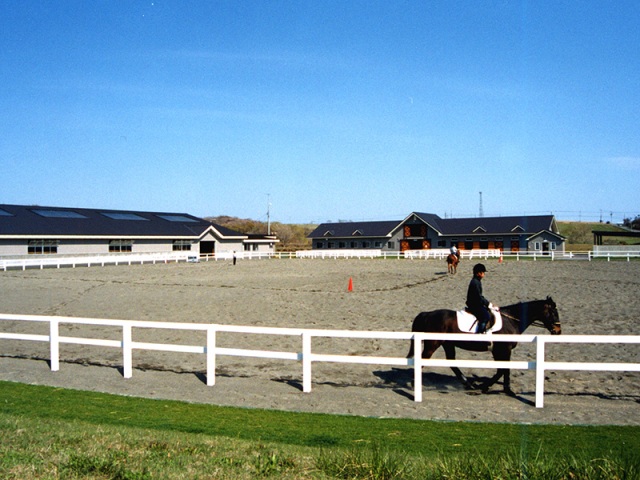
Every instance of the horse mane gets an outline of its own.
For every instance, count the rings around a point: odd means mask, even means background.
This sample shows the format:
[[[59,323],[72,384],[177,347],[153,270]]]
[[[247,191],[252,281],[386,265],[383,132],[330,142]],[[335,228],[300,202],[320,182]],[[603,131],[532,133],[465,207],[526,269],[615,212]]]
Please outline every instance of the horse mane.
[[[540,299],[524,301],[520,301],[514,304],[507,305],[505,306],[501,306],[500,309],[511,310],[516,309],[521,310],[524,305],[530,305],[537,304],[542,302],[543,304],[549,302],[555,305],[555,303],[549,295],[546,299]]]
[[[555,303],[549,295],[546,299],[541,299],[526,301],[521,301],[515,304],[500,307],[501,312],[510,313],[506,315],[503,314],[503,322],[506,316],[507,320],[511,317],[510,323],[513,323],[514,327],[517,325],[517,329],[522,333],[535,319],[532,320],[528,313],[530,313],[532,308],[539,307],[547,303],[551,303],[555,306]],[[528,314],[524,314],[526,309]]]

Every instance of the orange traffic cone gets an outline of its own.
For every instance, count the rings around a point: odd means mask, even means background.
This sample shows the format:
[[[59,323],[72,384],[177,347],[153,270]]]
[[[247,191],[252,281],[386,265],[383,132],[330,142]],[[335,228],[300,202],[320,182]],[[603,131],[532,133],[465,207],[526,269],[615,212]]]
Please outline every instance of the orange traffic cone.
[[[353,282],[352,277],[349,278],[348,287],[348,291],[351,292],[353,291]]]
[[[499,264],[503,263],[503,257],[504,256],[500,255],[499,260],[498,264],[499,262]]]

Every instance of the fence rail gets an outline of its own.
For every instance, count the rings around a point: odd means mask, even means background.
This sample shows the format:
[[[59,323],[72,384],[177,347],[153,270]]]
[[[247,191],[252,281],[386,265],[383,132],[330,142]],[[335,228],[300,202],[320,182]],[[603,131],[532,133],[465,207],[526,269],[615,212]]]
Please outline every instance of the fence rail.
[[[11,269],[18,269],[25,270],[28,268],[53,268],[85,266],[126,265],[150,263],[154,264],[185,261],[192,261],[196,259],[191,252],[160,252],[158,253],[116,254],[94,255],[81,255],[71,256],[55,255],[31,256],[20,258],[10,258],[0,259],[0,269],[4,271]]]
[[[492,341],[510,341],[536,343],[536,361],[519,361],[499,362],[488,360],[454,360],[368,356],[346,354],[342,355],[315,353],[312,347],[313,338],[332,338],[410,340],[414,342],[414,352],[421,352],[422,341],[428,339],[472,341],[487,341],[487,335],[368,331],[328,330],[268,327],[238,326],[214,324],[140,321],[29,315],[0,314],[0,321],[11,322],[44,322],[49,324],[49,335],[0,332],[0,339],[45,342],[50,343],[50,364],[52,372],[60,369],[60,344],[75,344],[121,348],[123,357],[123,378],[131,378],[133,374],[133,350],[154,350],[200,354],[206,354],[206,385],[215,386],[216,359],[219,355],[265,358],[302,362],[303,392],[308,393],[312,391],[312,363],[319,362],[405,366],[414,368],[414,400],[421,403],[423,395],[422,369],[434,367],[500,368],[536,370],[535,405],[542,409],[544,400],[544,373],[549,370],[626,371],[640,371],[640,363],[556,362],[547,361],[545,357],[545,346],[550,343],[569,343],[592,344],[611,343],[640,344],[640,336],[616,336],[574,335],[560,336],[538,335],[491,335]],[[301,350],[292,352],[216,347],[216,337],[219,332],[231,332],[255,335],[281,335],[301,337]],[[206,341],[204,345],[159,344],[133,341],[133,328],[140,329],[165,329],[199,331],[206,333]],[[117,327],[121,332],[121,340],[60,336],[60,324],[95,325]]]
[[[380,258],[385,259],[434,260],[444,260],[449,253],[449,249],[409,250],[402,252],[374,249],[332,249],[328,250],[302,250],[294,252],[251,252],[245,251],[198,255],[188,251],[180,252],[117,254],[66,256],[50,255],[31,255],[19,258],[0,258],[0,270],[6,271],[11,269],[76,267],[82,266],[129,265],[133,264],[214,261],[228,261],[234,258],[244,260],[283,259],[367,259]],[[607,259],[607,261],[640,259],[640,250],[564,252],[518,251],[503,251],[495,249],[481,250],[460,250],[462,259],[479,260],[493,258],[500,259],[504,258],[516,260],[526,259],[555,261],[560,260],[580,260]]]

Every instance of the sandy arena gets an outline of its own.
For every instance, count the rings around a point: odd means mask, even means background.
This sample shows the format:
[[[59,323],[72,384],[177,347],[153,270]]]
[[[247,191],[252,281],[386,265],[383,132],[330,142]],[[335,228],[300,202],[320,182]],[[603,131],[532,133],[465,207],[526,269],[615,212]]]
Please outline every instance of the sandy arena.
[[[488,395],[465,391],[448,368],[425,369],[423,403],[413,402],[412,368],[373,365],[313,364],[312,393],[302,393],[302,365],[295,361],[218,357],[216,386],[205,386],[205,355],[135,350],[133,378],[123,379],[121,350],[114,348],[61,344],[61,363],[59,372],[49,371],[47,343],[0,340],[0,380],[5,380],[147,397],[247,407],[385,417],[533,423],[640,425],[640,373],[610,372],[547,372],[544,409],[535,409],[534,371],[512,371],[512,387],[519,395],[513,399],[500,393],[501,385],[496,385]],[[53,269],[0,272],[0,313],[52,315],[80,317],[329,329],[409,331],[414,317],[423,310],[463,307],[473,262],[463,260],[456,276],[447,275],[444,261],[426,260],[244,260],[233,266],[230,262]],[[486,296],[497,306],[552,296],[558,306],[564,334],[640,335],[640,262],[524,261],[485,261],[489,271],[483,283]],[[640,345],[549,345],[547,359],[555,361],[640,362]],[[404,357],[409,347],[406,341],[376,340],[320,340],[314,342],[314,352]],[[299,338],[230,334],[218,334],[218,346],[295,351],[301,350]],[[205,345],[204,333],[135,330],[134,341]],[[112,328],[66,325],[61,328],[61,335],[119,339],[120,332]],[[47,334],[46,324],[0,322],[0,331]],[[513,360],[533,359],[534,346],[522,343],[514,352]],[[484,379],[493,371],[464,369],[471,378]],[[458,351],[458,358],[489,359],[489,355]],[[531,327],[526,333],[543,333],[540,327]],[[353,279],[353,292],[347,292],[349,278]],[[435,358],[445,358],[440,350]]]

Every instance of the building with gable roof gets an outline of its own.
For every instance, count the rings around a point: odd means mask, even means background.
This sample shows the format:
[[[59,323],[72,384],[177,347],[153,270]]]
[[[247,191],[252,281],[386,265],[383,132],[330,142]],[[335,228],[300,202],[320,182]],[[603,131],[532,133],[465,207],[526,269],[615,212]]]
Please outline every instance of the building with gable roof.
[[[185,213],[131,211],[103,209],[69,208],[15,205],[0,205],[0,256],[9,257],[44,254],[85,255],[128,253],[153,253],[177,251],[188,251],[196,255],[242,252],[275,252],[276,236],[261,236],[244,234]]]
[[[496,249],[507,252],[536,252],[544,254],[552,251],[563,252],[565,239],[559,232],[554,215],[459,218],[451,218],[443,219],[436,214],[413,212],[403,220],[396,221],[323,223],[309,234],[313,249],[380,249],[384,251],[398,251],[456,247],[461,250],[486,249]]]

